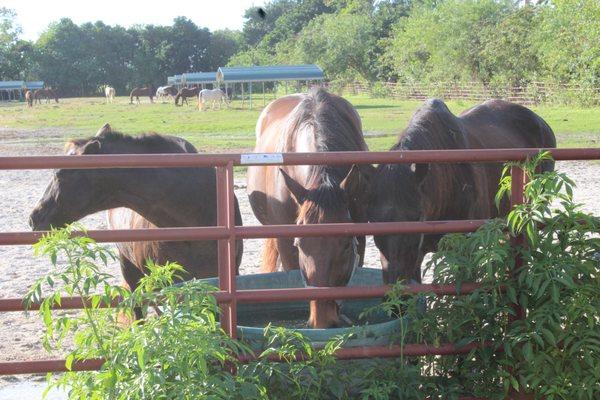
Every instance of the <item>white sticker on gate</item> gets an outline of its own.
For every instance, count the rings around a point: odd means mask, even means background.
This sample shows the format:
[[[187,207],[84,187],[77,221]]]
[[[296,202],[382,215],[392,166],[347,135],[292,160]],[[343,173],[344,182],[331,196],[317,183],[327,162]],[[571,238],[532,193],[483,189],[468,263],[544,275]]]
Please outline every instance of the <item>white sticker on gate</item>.
[[[283,155],[280,153],[252,153],[250,154],[242,154],[240,162],[242,165],[247,164],[281,164],[283,161]]]

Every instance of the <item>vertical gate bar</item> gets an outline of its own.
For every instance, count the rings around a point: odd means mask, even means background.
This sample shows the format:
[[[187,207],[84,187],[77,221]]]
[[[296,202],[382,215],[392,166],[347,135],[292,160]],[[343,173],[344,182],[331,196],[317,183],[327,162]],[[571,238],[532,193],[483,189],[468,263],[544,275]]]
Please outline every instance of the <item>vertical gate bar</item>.
[[[236,294],[237,256],[236,245],[235,224],[235,205],[234,182],[234,178],[233,161],[227,162],[227,180],[226,184],[227,194],[227,228],[229,233],[228,242],[227,283],[227,290],[231,295],[231,299],[229,303],[229,320],[230,336],[235,339],[237,336],[237,303]]]
[[[524,170],[518,166],[511,166],[511,210],[518,205],[523,204],[525,200],[524,195],[524,188],[526,181],[526,176]],[[522,306],[518,303],[518,292],[517,295],[517,303],[512,305],[515,315],[509,315],[509,325],[525,317],[525,311]],[[517,271],[523,266],[523,260],[520,255],[516,255],[514,267],[510,272],[512,278],[516,280]],[[513,249],[523,246],[525,243],[525,238],[522,233],[511,240],[511,245]],[[512,390],[508,398],[515,399],[524,399],[527,397],[522,389],[517,392]],[[518,368],[511,368],[510,372],[518,380]]]
[[[216,201],[217,211],[217,226],[226,226],[228,217],[227,208],[227,189],[226,184],[227,172],[224,166],[217,166],[216,175],[217,197]],[[218,268],[219,288],[223,291],[228,291],[228,261],[229,257],[228,252],[228,242],[225,238],[218,240]],[[230,323],[230,308],[228,303],[220,304],[221,312],[221,325],[223,330],[229,335],[231,334]]]

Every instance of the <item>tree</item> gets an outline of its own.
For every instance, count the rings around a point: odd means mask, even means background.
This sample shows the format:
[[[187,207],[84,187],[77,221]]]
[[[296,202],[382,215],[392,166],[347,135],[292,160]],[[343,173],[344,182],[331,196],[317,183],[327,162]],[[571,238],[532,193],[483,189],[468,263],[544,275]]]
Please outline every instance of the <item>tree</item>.
[[[296,40],[297,45],[296,50],[301,60],[307,63],[317,63],[322,67],[328,76],[349,79],[361,78],[366,79],[372,78],[372,74],[370,52],[375,46],[376,39],[373,33],[373,27],[369,16],[350,14],[325,14],[317,17],[309,23],[307,27],[299,34]]]

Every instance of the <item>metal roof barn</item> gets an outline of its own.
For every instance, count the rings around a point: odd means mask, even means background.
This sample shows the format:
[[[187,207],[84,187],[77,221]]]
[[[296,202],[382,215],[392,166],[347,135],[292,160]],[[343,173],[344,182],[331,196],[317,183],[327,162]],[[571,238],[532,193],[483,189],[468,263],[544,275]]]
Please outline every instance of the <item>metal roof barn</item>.
[[[182,75],[175,75],[167,78],[167,83],[170,85],[181,85],[182,83]]]
[[[182,80],[184,84],[207,84],[216,83],[217,72],[191,72],[182,74]]]
[[[0,81],[0,100],[18,100],[16,99],[22,100],[25,90],[30,89],[40,89],[44,87],[44,81],[34,81],[30,82],[22,81]]]
[[[311,64],[309,65],[291,65],[269,66],[233,67],[220,67],[217,72],[216,77],[218,82],[226,83],[260,82],[281,81],[302,81],[315,80],[319,81],[324,80],[324,73],[317,65]]]

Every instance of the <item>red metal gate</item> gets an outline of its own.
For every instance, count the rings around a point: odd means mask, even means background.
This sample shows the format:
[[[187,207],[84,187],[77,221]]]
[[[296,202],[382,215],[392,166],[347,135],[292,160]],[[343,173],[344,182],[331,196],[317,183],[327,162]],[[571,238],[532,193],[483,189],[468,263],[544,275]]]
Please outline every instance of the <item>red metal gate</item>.
[[[265,165],[339,165],[385,163],[438,163],[522,161],[544,149],[495,149],[491,150],[462,150],[371,152],[290,153],[272,155],[212,154],[100,155],[72,156],[0,157],[0,169],[117,168],[180,167],[217,167],[217,226],[207,227],[88,231],[89,236],[100,242],[218,240],[218,263],[220,291],[213,293],[223,309],[221,320],[224,329],[232,338],[236,336],[236,307],[238,302],[263,302],[332,299],[349,299],[381,297],[389,290],[389,286],[367,287],[334,287],[246,290],[235,290],[235,241],[239,239],[277,237],[298,237],[332,235],[346,236],[384,234],[470,232],[485,224],[484,220],[326,224],[302,225],[236,226],[234,216],[234,166]],[[458,348],[450,342],[437,346],[410,344],[403,346],[378,346],[340,349],[336,354],[341,359],[408,356],[464,354],[482,344],[472,344]],[[0,362],[0,375],[55,372],[66,371],[65,360],[55,360]],[[408,294],[431,292],[441,295],[462,295],[471,293],[481,286],[476,283],[462,284],[459,292],[454,285],[414,285],[405,289]],[[587,149],[547,149],[556,160],[585,160],[600,159],[600,148]],[[1,232],[0,245],[22,245],[35,243],[44,232]],[[513,180],[511,201],[513,205],[523,201],[524,172],[515,166],[511,172]],[[22,299],[0,299],[0,312],[23,311]],[[73,363],[72,370],[98,370],[103,360],[87,360]],[[83,298],[64,298],[56,309],[76,309],[82,307]]]

